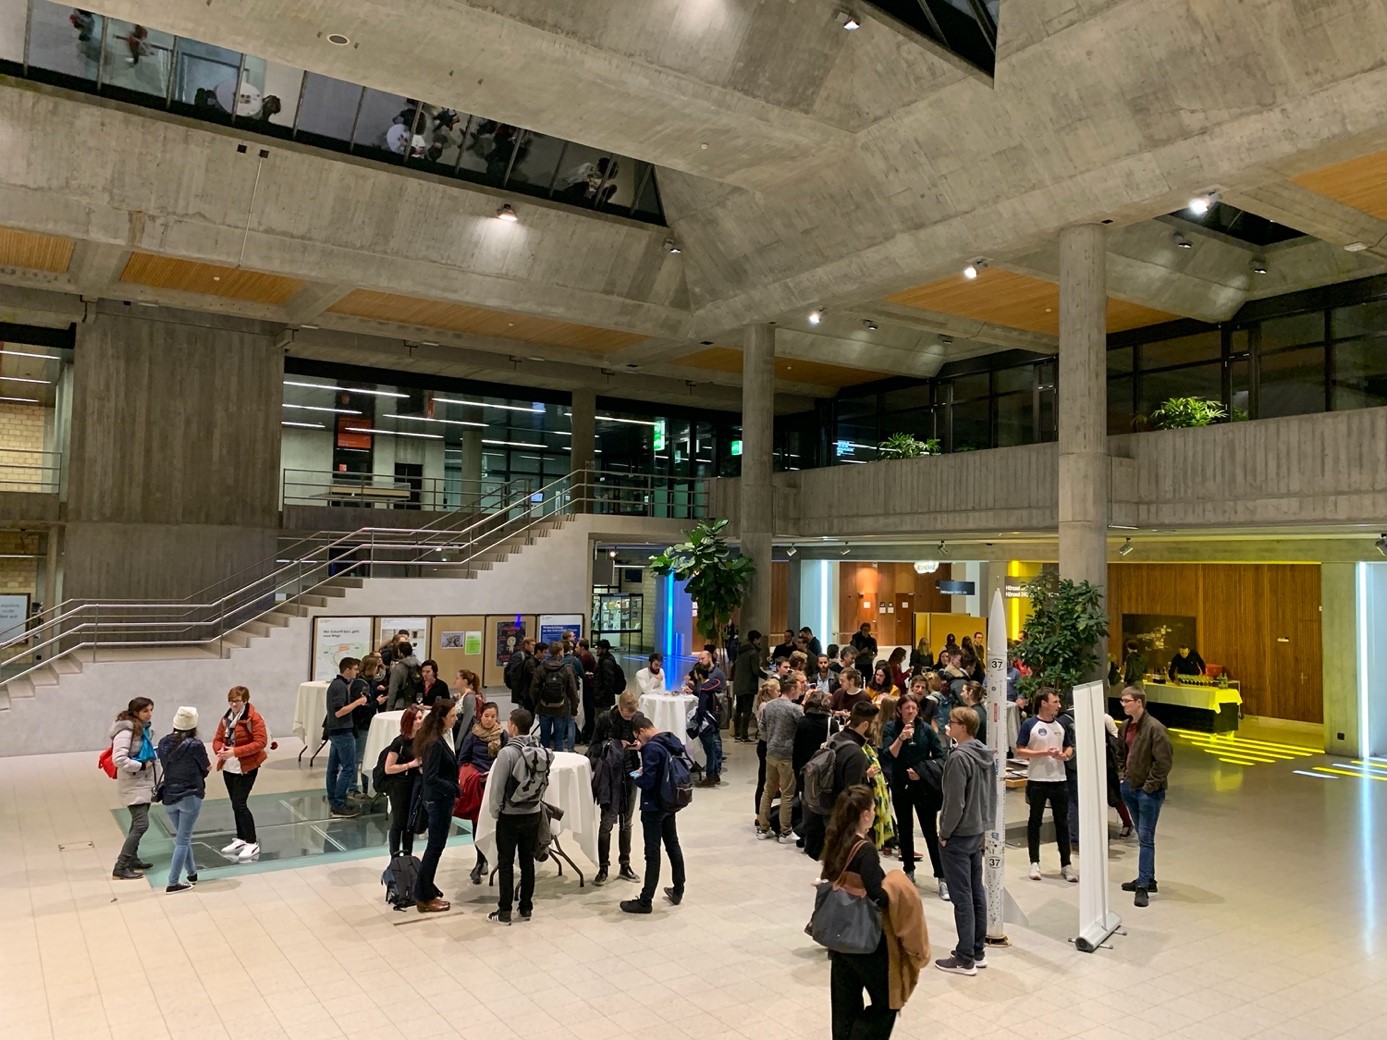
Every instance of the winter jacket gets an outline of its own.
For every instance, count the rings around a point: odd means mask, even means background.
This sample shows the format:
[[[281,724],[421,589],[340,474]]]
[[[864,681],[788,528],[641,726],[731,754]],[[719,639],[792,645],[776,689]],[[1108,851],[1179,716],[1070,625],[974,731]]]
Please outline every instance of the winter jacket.
[[[123,805],[151,804],[159,768],[154,761],[142,763],[136,761],[133,755],[138,754],[143,734],[136,738],[134,730],[135,724],[128,720],[118,720],[113,725],[110,734],[113,761],[117,770],[117,794]],[[142,728],[148,728],[148,724],[142,724]]]
[[[535,710],[540,716],[576,717],[579,699],[577,682],[573,669],[566,664],[567,658],[547,657],[535,670],[530,689],[530,701],[536,706]],[[564,683],[566,702],[560,705],[546,705],[540,697],[545,678],[553,672],[559,672]]]
[[[414,702],[420,692],[413,688],[412,676],[414,671],[419,668],[419,660],[412,654],[408,657],[396,660],[390,665],[389,675],[387,709],[392,711],[404,709]]]
[[[216,733],[213,740],[213,752],[218,753],[225,747],[230,746],[239,762],[241,774],[247,774],[258,768],[267,759],[268,732],[263,717],[248,703],[240,718],[235,724],[234,739],[229,745],[226,740],[226,727],[230,717],[229,711],[218,721]],[[225,764],[218,758],[216,769],[221,772]]]
[[[958,745],[947,758],[943,774],[943,804],[939,826],[939,838],[946,839],[956,836],[971,836],[985,833],[994,823],[996,789],[992,750],[973,737]]]
[[[915,769],[919,774],[924,760],[945,758],[945,752],[937,734],[933,728],[922,724],[917,717],[914,727],[912,740],[902,742],[900,750],[895,756],[895,765],[892,772],[893,779],[899,783],[908,781],[907,769]],[[905,726],[900,720],[894,720],[886,727],[883,737],[883,744],[888,753]]]
[[[661,793],[667,763],[672,756],[686,754],[684,743],[673,733],[661,732],[641,748],[641,767],[635,783],[641,792],[640,807],[642,812],[665,812]]]
[[[210,765],[205,745],[197,737],[186,737],[175,747],[175,733],[170,733],[159,741],[157,753],[164,772],[163,801],[166,805],[190,796],[201,798],[205,797],[205,781]]]
[[[597,659],[594,684],[595,701],[599,707],[608,707],[614,704],[618,696],[626,690],[626,680],[624,671],[611,653],[603,652]]]
[[[724,685],[711,678],[704,681],[697,690],[697,704],[694,716],[688,727],[690,734],[701,733],[705,728],[718,729],[721,724],[721,705]]]
[[[351,712],[341,718],[336,714],[354,699],[351,694],[351,683],[340,674],[329,683],[326,700],[327,708],[323,725],[324,737],[331,733],[352,731],[354,726]]]
[[[830,716],[824,712],[806,712],[798,719],[795,731],[792,758],[792,767],[798,777],[809,760],[827,739]]]
[[[627,720],[622,716],[618,707],[614,707],[597,715],[588,754],[595,770],[597,765],[595,756],[600,755],[605,750],[600,746],[608,741],[614,741],[619,747],[624,743],[634,743],[636,738],[631,720]],[[633,750],[627,750],[627,771],[639,768],[639,753]]]
[[[478,737],[469,729],[458,748],[457,761],[459,768],[469,763],[480,773],[484,775],[488,774],[495,760],[489,755],[489,742]],[[499,747],[504,748],[510,739],[503,726]]]
[[[371,681],[358,676],[349,686],[348,703],[364,696],[366,703],[353,710],[351,717],[354,731],[361,733],[368,732],[372,721],[377,712],[376,692]]]
[[[866,774],[868,763],[864,749],[866,737],[851,729],[845,729],[835,736],[833,745],[835,750],[834,777],[832,792],[835,797],[851,786],[867,783]]]
[[[740,647],[734,672],[734,694],[738,697],[756,695],[758,685],[764,674],[761,669],[761,651],[753,644],[749,642]]]
[[[517,702],[523,704],[530,691],[533,677],[538,665],[538,660],[535,655],[516,650],[517,659],[510,671],[509,678],[513,684],[510,688]]]
[[[629,775],[628,753],[617,740],[608,739],[599,745],[595,740],[589,749],[588,756],[592,766],[592,794],[599,811],[605,813],[618,813],[624,811],[627,804],[627,795],[632,779]]]
[[[421,687],[419,694],[421,703],[427,707],[432,707],[436,700],[440,698],[452,698],[454,695],[448,684],[441,679],[436,679],[432,685],[425,687]]]
[[[1129,717],[1121,730],[1121,738],[1128,749],[1125,764],[1125,780],[1133,790],[1141,789],[1150,795],[1166,788],[1173,759],[1173,749],[1165,726],[1148,713],[1144,713],[1139,723]],[[1134,730],[1134,736],[1130,746],[1126,743],[1128,734]]]
[[[539,757],[546,756],[552,772],[553,752],[540,746],[536,735],[529,734],[513,737],[498,755],[489,777],[486,792],[486,806],[493,820],[503,813],[510,815],[531,815],[539,813],[544,792],[542,788],[540,799],[529,805],[515,806],[506,802],[507,788],[515,789],[507,782],[513,778],[517,786],[523,784]],[[548,778],[547,774],[545,784],[547,789]]]

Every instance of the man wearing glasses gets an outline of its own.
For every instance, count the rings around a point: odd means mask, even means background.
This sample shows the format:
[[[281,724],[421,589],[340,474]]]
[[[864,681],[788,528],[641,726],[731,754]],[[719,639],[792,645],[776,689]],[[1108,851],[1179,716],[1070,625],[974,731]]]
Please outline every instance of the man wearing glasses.
[[[1120,793],[1135,823],[1139,842],[1139,871],[1136,879],[1121,886],[1123,890],[1135,892],[1134,906],[1148,907],[1150,893],[1156,893],[1154,836],[1158,818],[1165,799],[1169,772],[1172,764],[1173,750],[1165,726],[1146,712],[1146,693],[1135,687],[1129,686],[1122,691],[1121,703],[1127,719],[1120,734],[1125,750]]]

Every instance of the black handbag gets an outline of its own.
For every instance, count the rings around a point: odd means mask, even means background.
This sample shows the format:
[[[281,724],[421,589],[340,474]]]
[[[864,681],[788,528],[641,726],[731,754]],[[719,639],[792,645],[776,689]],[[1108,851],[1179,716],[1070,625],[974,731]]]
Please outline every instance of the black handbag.
[[[847,871],[846,866],[834,882],[823,879],[818,882],[813,913],[810,925],[810,933],[815,942],[834,952],[863,955],[874,953],[881,942],[883,932],[879,907],[862,890],[852,891],[842,884]],[[866,840],[855,845],[848,858],[849,864]]]

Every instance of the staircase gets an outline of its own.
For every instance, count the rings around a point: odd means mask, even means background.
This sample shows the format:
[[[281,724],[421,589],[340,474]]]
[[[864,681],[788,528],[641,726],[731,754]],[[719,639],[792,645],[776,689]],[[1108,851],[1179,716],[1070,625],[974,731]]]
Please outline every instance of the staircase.
[[[494,495],[490,511],[478,517],[476,509],[444,515],[424,528],[365,527],[347,534],[320,532],[298,541],[262,563],[181,601],[66,601],[32,620],[22,635],[0,646],[0,713],[9,711],[16,700],[34,698],[95,663],[216,660],[227,658],[362,589],[369,578],[476,578],[560,528],[584,505],[593,482],[589,473],[580,470],[543,487],[506,485]]]

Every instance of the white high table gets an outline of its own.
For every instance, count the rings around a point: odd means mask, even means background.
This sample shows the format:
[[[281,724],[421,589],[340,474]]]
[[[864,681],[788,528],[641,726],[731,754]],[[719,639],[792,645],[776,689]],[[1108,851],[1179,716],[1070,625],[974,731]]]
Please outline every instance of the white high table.
[[[328,681],[310,681],[299,684],[292,729],[292,734],[305,744],[297,759],[301,764],[303,752],[307,750],[311,734],[321,742],[310,758],[310,768],[325,743],[321,737],[323,721],[326,715]]]
[[[572,836],[585,856],[594,866],[598,865],[597,845],[599,818],[592,792],[591,766],[585,754],[555,752],[544,800],[562,810],[565,816],[557,825],[557,835]],[[489,814],[484,797],[474,838],[474,845],[487,859],[494,870],[497,863],[496,840],[496,822]]]
[[[378,712],[372,719],[361,762],[358,767],[362,777],[362,784],[370,784],[371,776],[381,752],[400,734],[400,721],[405,711],[400,710],[388,712]]]
[[[659,732],[671,732],[684,742],[687,751],[696,765],[703,767],[706,758],[701,740],[688,738],[687,734],[689,713],[696,707],[698,698],[692,694],[647,694],[640,696],[639,711],[651,720]]]

